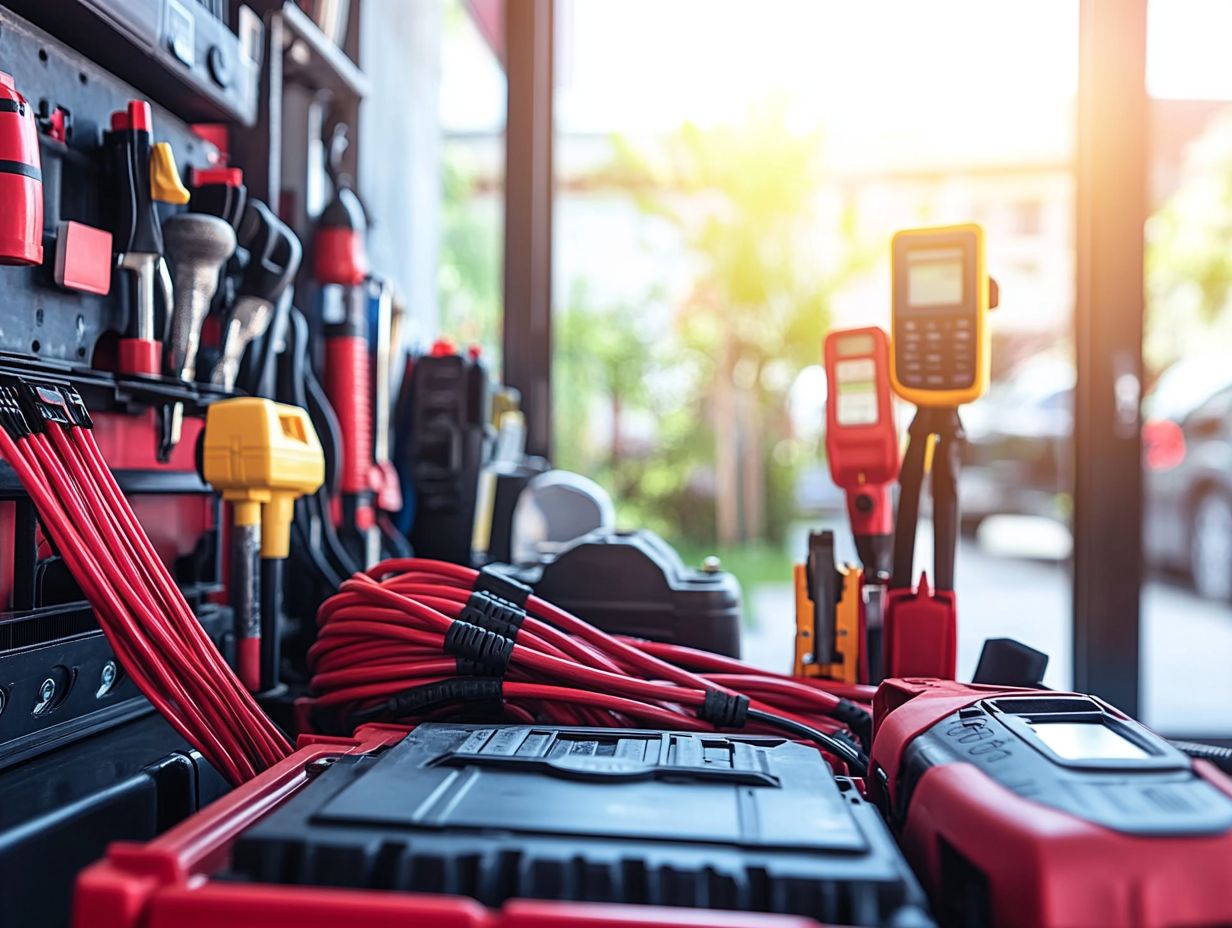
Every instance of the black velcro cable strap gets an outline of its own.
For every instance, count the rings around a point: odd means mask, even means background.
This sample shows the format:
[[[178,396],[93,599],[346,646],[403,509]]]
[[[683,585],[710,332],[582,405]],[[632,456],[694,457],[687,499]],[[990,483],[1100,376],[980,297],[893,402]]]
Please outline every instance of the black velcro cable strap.
[[[461,677],[447,679],[411,688],[390,698],[383,703],[352,715],[350,721],[351,730],[360,724],[378,719],[396,720],[416,717],[438,707],[460,703],[474,707],[484,707],[494,714],[503,704],[503,683],[501,679],[490,677]]]
[[[459,617],[461,621],[490,630],[516,641],[517,636],[526,617],[526,613],[524,609],[491,593],[477,590],[471,594]]]
[[[499,633],[459,619],[452,622],[444,637],[444,650],[458,658],[458,673],[500,677],[504,675],[509,665],[514,644],[513,639]]]
[[[503,600],[510,603],[519,608],[524,609],[528,598],[533,592],[530,587],[497,570],[490,566],[485,566],[480,570],[473,587],[474,591],[493,594]]]
[[[848,699],[840,699],[838,705],[830,715],[847,726],[859,741],[865,751],[870,750],[872,737],[872,717],[870,713]]]
[[[698,711],[698,717],[720,728],[741,728],[745,724],[749,707],[749,698],[743,695],[716,690],[708,690],[704,702]]]

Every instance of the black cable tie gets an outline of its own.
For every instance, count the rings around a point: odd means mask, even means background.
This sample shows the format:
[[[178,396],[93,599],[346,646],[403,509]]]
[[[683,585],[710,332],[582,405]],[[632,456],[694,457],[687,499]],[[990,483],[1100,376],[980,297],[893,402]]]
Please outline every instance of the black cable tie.
[[[872,735],[872,717],[869,712],[850,700],[844,698],[839,700],[837,707],[831,712],[832,717],[846,725],[859,741],[864,751],[868,751],[871,747]]]
[[[513,640],[497,632],[460,620],[454,620],[444,636],[444,650],[468,663],[459,666],[460,670],[464,667],[472,672],[477,672],[487,676],[503,676],[509,666],[514,644]]]
[[[742,728],[745,724],[749,707],[749,699],[744,695],[717,690],[707,690],[704,702],[698,711],[698,717],[720,728]]]
[[[503,706],[503,680],[492,677],[456,677],[414,687],[394,695],[381,704],[352,714],[349,721],[352,729],[361,724],[383,718],[393,720],[419,716],[430,710],[441,706],[459,703],[475,706],[481,705],[493,711]]]
[[[483,591],[475,591],[470,596],[460,615],[459,620],[496,632],[515,641],[526,617],[526,611],[518,606],[491,593]]]
[[[524,609],[528,598],[534,591],[528,586],[489,565],[480,569],[473,588],[477,592],[484,592],[493,594],[505,601],[511,603],[517,607]]]

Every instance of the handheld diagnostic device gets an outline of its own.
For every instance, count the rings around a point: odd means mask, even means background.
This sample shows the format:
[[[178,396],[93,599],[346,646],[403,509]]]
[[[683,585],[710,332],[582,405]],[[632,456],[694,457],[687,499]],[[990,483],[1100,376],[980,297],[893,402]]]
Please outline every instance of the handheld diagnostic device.
[[[996,303],[996,289],[986,272],[983,230],[976,224],[899,231],[892,240],[892,333],[891,382],[895,393],[919,407],[954,407],[974,401],[986,390],[989,380],[990,340],[986,314]]]
[[[889,343],[885,333],[878,327],[832,331],[825,339],[823,353],[828,386],[826,409],[826,453],[833,483],[845,491],[849,519],[862,563],[871,574],[884,570],[892,523],[891,487],[899,473],[899,446],[890,390]]]
[[[890,679],[881,684],[874,703],[875,733],[871,756],[870,794],[881,804],[911,863],[932,895],[941,924],[1007,926],[1232,924],[1232,893],[1226,892],[1226,875],[1232,865],[1232,781],[1213,767],[1190,758],[1137,722],[1095,698],[1083,695],[918,679]],[[1075,863],[1100,861],[1099,875]]]

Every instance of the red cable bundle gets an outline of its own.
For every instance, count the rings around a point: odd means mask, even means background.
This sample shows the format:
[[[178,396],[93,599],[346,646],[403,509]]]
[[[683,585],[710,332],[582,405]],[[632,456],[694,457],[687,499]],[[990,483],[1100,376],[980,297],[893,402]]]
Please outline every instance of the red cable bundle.
[[[429,718],[456,711],[459,693],[490,697],[494,687],[466,689],[444,683],[486,674],[497,678],[503,715],[518,722],[542,719],[559,724],[635,727],[641,725],[699,731],[744,727],[757,733],[791,731],[821,742],[828,753],[859,767],[863,755],[849,742],[834,743],[833,735],[848,727],[861,740],[867,739],[872,688],[799,679],[758,670],[736,660],[688,648],[610,635],[520,588],[511,603],[501,596],[520,586],[498,576],[445,562],[413,558],[386,561],[344,582],[339,593],[323,603],[318,613],[318,639],[308,652],[316,708],[337,713],[344,720]],[[501,654],[495,665],[480,668],[464,646],[483,641]],[[481,610],[495,600],[503,618],[477,632],[476,596]],[[440,697],[431,705],[413,699],[416,693]],[[511,608],[519,614],[515,628],[507,625]]]
[[[0,455],[11,465],[36,506],[43,524],[91,604],[124,670],[169,723],[234,784],[243,782],[290,754],[290,745],[229,668],[196,619],[108,469],[90,430],[60,421],[45,422],[45,432],[32,433],[13,388],[0,388],[4,428],[0,428]],[[38,399],[45,402],[52,391],[38,390]],[[50,410],[53,416],[61,405],[55,402]]]

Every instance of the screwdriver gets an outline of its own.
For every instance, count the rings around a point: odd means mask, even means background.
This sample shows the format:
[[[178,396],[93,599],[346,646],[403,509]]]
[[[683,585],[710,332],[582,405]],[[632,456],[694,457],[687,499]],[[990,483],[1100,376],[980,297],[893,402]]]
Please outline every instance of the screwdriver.
[[[104,139],[117,192],[117,217],[114,239],[118,251],[117,266],[133,275],[133,317],[128,328],[132,336],[121,339],[119,349],[119,367],[122,373],[157,375],[161,369],[161,349],[155,330],[155,287],[162,286],[167,307],[171,306],[170,288],[162,259],[164,243],[155,201],[183,204],[188,202],[189,194],[180,181],[170,146],[166,143],[153,144],[151,138],[152,119],[150,103],[140,100],[130,100],[126,109],[112,114],[111,127]]]

